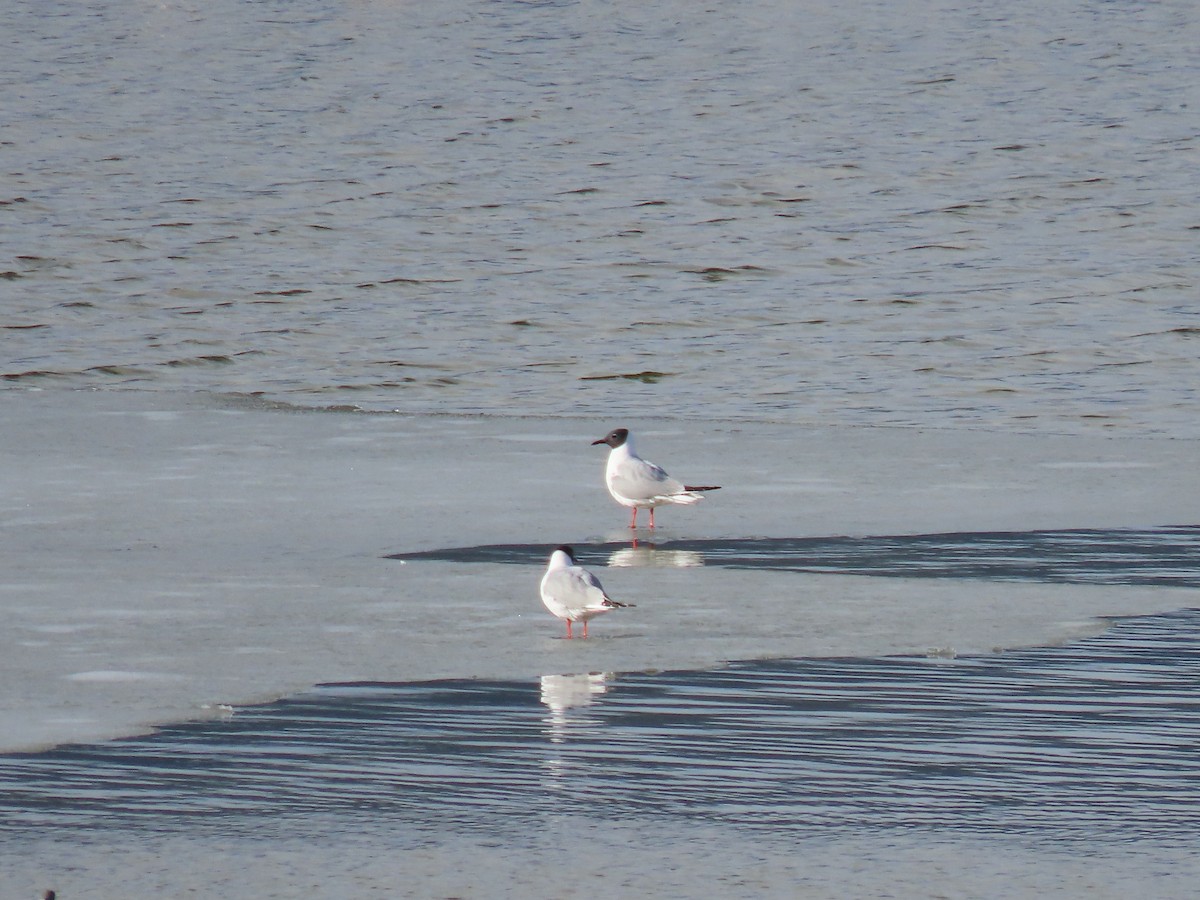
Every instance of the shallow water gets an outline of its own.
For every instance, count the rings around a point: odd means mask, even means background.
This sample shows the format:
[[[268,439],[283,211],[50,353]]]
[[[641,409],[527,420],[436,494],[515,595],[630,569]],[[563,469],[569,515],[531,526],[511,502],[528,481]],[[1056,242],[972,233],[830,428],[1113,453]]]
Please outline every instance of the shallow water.
[[[602,564],[611,567],[681,567],[718,566],[723,568],[903,577],[975,579],[1053,583],[1152,585],[1168,587],[1200,587],[1200,526],[1144,530],[1084,530],[803,538],[774,538],[641,541],[573,546],[581,565]],[[503,563],[531,565],[542,562],[546,555],[545,545],[495,545],[448,548],[390,555],[392,559]]]
[[[0,756],[0,887],[54,884],[99,897],[147,885],[169,895],[248,897],[337,896],[347,882],[388,896],[566,896],[549,861],[568,858],[588,882],[621,875],[604,889],[618,897],[645,896],[650,878],[664,896],[703,896],[716,878],[731,895],[924,896],[933,881],[987,896],[1117,896],[1149,878],[1158,897],[1187,897],[1197,876],[1193,838],[1200,821],[1200,714],[1193,694],[1200,667],[1200,611],[1118,618],[1105,633],[1062,646],[973,655],[867,656],[745,662],[701,670],[549,673],[540,678],[329,684],[274,703],[230,708],[211,721],[166,726],[147,736]],[[1172,586],[1183,604],[1198,584],[1194,527],[809,539],[680,541],[681,547],[580,545],[581,556],[627,566],[767,570],[841,572],[959,583],[958,614],[972,615],[982,585],[1010,582]],[[464,566],[524,565],[537,547],[492,545],[409,554],[399,561],[456,572]]]
[[[1200,612],[1122,620],[1102,636],[1063,647],[952,661],[905,658],[758,662],[709,671],[546,676],[538,682],[448,681],[426,683],[329,685],[267,706],[236,709],[223,721],[171,727],[143,738],[0,757],[0,856],[19,854],[29,834],[54,829],[65,874],[71,871],[70,841],[122,845],[186,834],[197,840],[239,837],[245,854],[280,840],[379,840],[400,853],[466,836],[493,837],[508,851],[536,846],[546,858],[572,853],[559,826],[575,820],[656,830],[663,866],[679,852],[674,839],[696,840],[690,826],[715,824],[752,838],[765,864],[785,859],[815,841],[868,839],[878,847],[915,840],[1036,840],[1042,852],[1103,857],[1141,846],[1192,848],[1200,821],[1200,726],[1193,686],[1200,673]],[[1159,873],[1159,896],[1183,896],[1187,870]],[[266,887],[263,896],[286,896],[286,884]],[[416,875],[400,856],[392,873]],[[462,863],[477,875],[486,858]]]
[[[223,3],[9,3],[0,13],[0,81],[6,85],[0,207],[0,372],[11,386],[257,392],[307,405],[349,404],[408,411],[674,416],[815,423],[1006,426],[1039,431],[1198,435],[1199,354],[1196,149],[1199,22],[1189,3],[1006,3],[870,3],[846,9],[771,0],[700,10],[689,4],[638,6],[588,2],[398,4],[386,0]]]

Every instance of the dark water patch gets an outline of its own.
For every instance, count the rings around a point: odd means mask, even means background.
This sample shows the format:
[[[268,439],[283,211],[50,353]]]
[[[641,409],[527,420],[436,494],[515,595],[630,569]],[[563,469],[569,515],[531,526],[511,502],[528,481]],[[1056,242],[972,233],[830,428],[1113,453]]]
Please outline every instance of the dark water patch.
[[[1192,337],[1200,335],[1200,327],[1190,326],[1181,326],[1161,331],[1145,332],[1130,336],[1134,338],[1147,337],[1155,337],[1169,335]]]
[[[15,381],[29,379],[45,379],[64,378],[69,377],[72,373],[61,372],[45,370],[32,370],[23,372],[3,373],[0,377],[7,381]]]
[[[174,359],[159,364],[164,366],[173,368],[194,366],[213,365],[225,365],[233,363],[233,359],[227,355],[219,354],[211,354],[188,358]]]
[[[420,362],[396,359],[390,360],[376,360],[375,365],[380,365],[393,367],[444,370],[452,369],[452,367],[444,364],[436,363]]]
[[[580,376],[578,380],[583,381],[601,381],[624,380],[638,381],[643,383],[654,384],[674,374],[649,370],[639,372],[584,376]]]
[[[1048,842],[1104,840],[1191,840],[1200,824],[1200,698],[1200,609],[1118,621],[1109,633],[1071,645],[948,662],[906,658],[749,662],[718,670],[652,674],[549,676],[533,680],[330,685],[274,704],[238,710],[226,721],[188,724],[135,739],[0,757],[0,841],[43,828],[164,832],[201,829],[265,837],[319,827],[399,835],[444,830],[535,831],[569,813],[607,821],[705,820],[760,830],[764,839],[787,841],[836,829],[872,833],[956,830],[957,834],[1031,835]]]
[[[667,555],[686,555],[690,565],[710,565],[728,568],[897,577],[953,578],[1030,582],[1145,585],[1200,587],[1200,525],[1149,529],[1083,529],[1016,532],[971,532],[896,536],[714,539],[627,543],[574,544],[579,560],[586,565],[654,565],[669,562]],[[542,544],[499,544],[392,554],[386,558],[471,563],[541,564],[553,548]]]
[[[148,374],[147,370],[129,366],[115,365],[103,365],[101,366],[91,367],[87,372],[110,376],[121,377],[136,377]]]
[[[759,266],[746,264],[730,268],[712,266],[700,268],[685,268],[680,270],[684,273],[698,275],[707,282],[719,282],[731,277],[746,274],[767,274],[767,270]]]

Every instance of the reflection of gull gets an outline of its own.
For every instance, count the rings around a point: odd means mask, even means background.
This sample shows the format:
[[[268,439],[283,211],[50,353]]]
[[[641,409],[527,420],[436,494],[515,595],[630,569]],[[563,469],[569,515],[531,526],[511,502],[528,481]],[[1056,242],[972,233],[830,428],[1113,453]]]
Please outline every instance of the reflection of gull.
[[[631,528],[636,528],[637,512],[639,508],[649,508],[649,528],[655,528],[654,514],[656,506],[673,504],[692,505],[703,499],[703,492],[718,490],[719,486],[691,486],[674,479],[661,467],[638,456],[629,429],[617,428],[601,439],[594,441],[592,445],[605,444],[611,447],[606,467],[606,484],[611,495],[621,505],[632,508]]]
[[[232,720],[235,714],[235,710],[233,706],[226,704],[202,704],[201,708],[205,710],[221,722],[228,722]]]
[[[577,564],[571,547],[562,544],[551,555],[547,569],[541,581],[540,590],[543,603],[551,613],[566,621],[567,638],[572,638],[572,622],[583,622],[583,638],[588,637],[588,620],[616,608],[631,606],[612,599],[607,595],[599,581],[593,574]]]
[[[572,707],[585,706],[591,704],[595,695],[603,695],[607,690],[606,680],[611,677],[611,673],[592,673],[579,675],[543,675],[540,680],[540,699],[552,712],[560,713]]]
[[[697,551],[681,550],[658,550],[651,547],[631,547],[613,551],[608,560],[608,567],[698,567],[705,565],[703,554]]]
[[[612,677],[612,673],[594,673],[578,675],[543,675],[540,680],[540,700],[550,711],[546,721],[549,726],[550,738],[553,743],[561,743],[565,740],[569,718],[567,710],[590,705],[594,697],[607,692],[606,680]],[[561,775],[558,765],[551,765],[555,775]]]

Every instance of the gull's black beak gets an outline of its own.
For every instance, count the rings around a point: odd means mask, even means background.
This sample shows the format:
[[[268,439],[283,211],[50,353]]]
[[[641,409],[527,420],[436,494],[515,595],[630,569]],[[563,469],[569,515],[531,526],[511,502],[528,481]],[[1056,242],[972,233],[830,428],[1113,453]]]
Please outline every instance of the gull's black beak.
[[[608,439],[606,438],[599,439],[592,442],[592,445],[606,444]]]

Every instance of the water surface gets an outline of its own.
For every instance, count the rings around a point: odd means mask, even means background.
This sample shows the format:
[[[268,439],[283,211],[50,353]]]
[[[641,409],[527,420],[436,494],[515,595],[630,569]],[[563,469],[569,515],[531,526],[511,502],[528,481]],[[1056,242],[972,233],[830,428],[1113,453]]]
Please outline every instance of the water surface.
[[[1018,836],[1098,854],[1105,843],[1190,846],[1200,823],[1200,720],[1193,686],[1200,675],[1200,613],[1193,611],[1120,621],[1105,635],[1063,647],[957,660],[897,658],[757,662],[708,671],[545,676],[540,682],[448,681],[410,684],[334,684],[266,706],[236,709],[224,721],[169,727],[148,737],[0,758],[1,848],[18,849],[28,832],[53,827],[60,836],[104,834],[108,841],[184,832],[264,842],[287,836],[373,835],[395,846],[414,846],[455,833],[493,834],[501,822],[506,842],[520,847],[561,817],[646,824],[696,821],[751,831],[768,857],[791,852],[797,842],[834,836]]]
[[[1189,2],[987,3],[785,3],[616,5],[600,2],[394,4],[385,0],[222,3],[9,3],[0,13],[0,84],[5,85],[0,201],[0,373],[10,386],[259,392],[298,403],[439,412],[677,416],[783,422],[977,426],[1195,436],[1198,372],[1196,116],[1200,24]]]
[[[1087,584],[1113,584],[1200,587],[1200,525],[1156,529],[1084,529],[1047,531],[785,538],[748,538],[641,540],[572,546],[582,565],[601,564],[611,567],[678,567],[713,566],[736,569],[910,577]],[[542,563],[548,554],[545,545],[488,545],[392,554],[391,559],[528,564]]]

